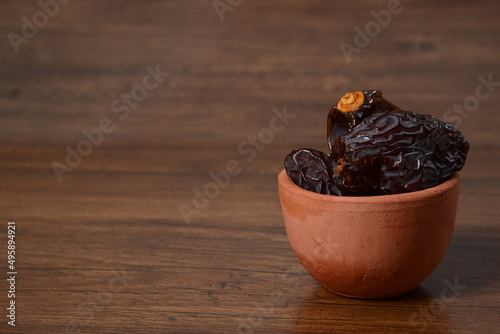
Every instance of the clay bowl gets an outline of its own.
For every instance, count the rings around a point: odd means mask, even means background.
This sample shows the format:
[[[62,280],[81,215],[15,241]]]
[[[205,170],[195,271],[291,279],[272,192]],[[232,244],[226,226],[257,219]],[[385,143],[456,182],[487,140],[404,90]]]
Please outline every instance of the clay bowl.
[[[359,298],[385,298],[399,295],[410,291],[427,278],[438,265],[444,256],[450,242],[454,228],[459,191],[459,175],[455,174],[451,179],[435,187],[410,193],[391,195],[360,197],[344,197],[318,194],[303,189],[294,184],[283,169],[278,177],[279,191],[285,225],[289,241],[300,262],[310,275],[330,291],[343,296]]]

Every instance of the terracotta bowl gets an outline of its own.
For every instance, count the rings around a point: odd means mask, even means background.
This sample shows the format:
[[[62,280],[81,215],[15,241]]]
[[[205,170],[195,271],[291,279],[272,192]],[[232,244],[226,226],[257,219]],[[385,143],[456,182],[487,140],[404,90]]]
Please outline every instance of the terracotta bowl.
[[[330,291],[344,296],[360,298],[386,298],[406,293],[414,288],[430,275],[443,258],[450,242],[454,228],[459,191],[459,175],[455,174],[451,179],[433,188],[404,194],[361,197],[343,197],[318,194],[303,189],[294,184],[284,170],[278,176],[279,191],[284,220],[289,241],[302,266],[320,283]]]

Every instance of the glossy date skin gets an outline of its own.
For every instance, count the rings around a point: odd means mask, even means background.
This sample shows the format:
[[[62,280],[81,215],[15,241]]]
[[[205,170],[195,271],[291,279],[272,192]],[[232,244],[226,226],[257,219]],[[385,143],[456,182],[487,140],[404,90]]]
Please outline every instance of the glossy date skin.
[[[367,117],[375,113],[391,111],[400,111],[401,109],[383,97],[383,93],[378,90],[366,90],[362,91],[347,93],[339,100],[337,104],[333,106],[329,112],[327,120],[327,140],[331,152],[334,143],[337,137],[341,136],[351,131],[363,120]]]
[[[286,158],[284,162],[285,168],[287,173],[294,183],[303,189],[322,194],[333,195],[342,195],[334,182],[335,182],[334,175],[336,168],[336,163],[326,154],[317,150],[304,148],[302,149],[292,151]]]
[[[327,139],[329,147],[329,155],[313,149],[296,150],[289,154],[285,160],[285,169],[295,184],[305,189],[319,193],[342,196],[368,196],[394,194],[421,190],[435,186],[445,181],[463,168],[470,145],[464,138],[461,132],[450,124],[439,120],[429,115],[424,115],[402,110],[386,99],[380,90],[364,90],[345,94],[329,112],[327,121]]]
[[[356,127],[352,131],[337,138],[333,144],[331,157],[339,164],[333,176],[333,182],[343,196],[362,196],[394,194],[420,190],[435,186],[450,178],[453,174],[462,169],[469,149],[469,144],[464,138],[461,132],[448,123],[439,120],[429,115],[422,115],[404,111],[387,113],[376,113],[366,118]]]
[[[377,113],[368,117],[350,132],[338,137],[333,145],[331,156],[313,149],[300,149],[289,154],[285,160],[285,169],[293,182],[304,189],[323,194],[342,196],[367,196],[395,194],[421,190],[435,186],[447,180],[464,166],[469,148],[469,144],[464,138],[461,132],[448,123],[439,120],[429,115],[422,115],[404,111],[387,113]]]

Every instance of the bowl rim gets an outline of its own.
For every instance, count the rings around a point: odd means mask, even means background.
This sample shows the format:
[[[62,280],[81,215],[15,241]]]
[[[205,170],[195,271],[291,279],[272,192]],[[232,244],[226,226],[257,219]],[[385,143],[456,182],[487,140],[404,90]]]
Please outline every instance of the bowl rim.
[[[460,173],[458,172],[453,175],[450,179],[436,186],[429,188],[412,192],[396,194],[369,196],[340,196],[321,194],[306,190],[296,185],[287,174],[285,169],[283,168],[278,176],[278,183],[280,187],[301,197],[306,197],[321,201],[345,203],[394,203],[403,201],[408,202],[428,200],[437,197],[458,186],[460,182]]]

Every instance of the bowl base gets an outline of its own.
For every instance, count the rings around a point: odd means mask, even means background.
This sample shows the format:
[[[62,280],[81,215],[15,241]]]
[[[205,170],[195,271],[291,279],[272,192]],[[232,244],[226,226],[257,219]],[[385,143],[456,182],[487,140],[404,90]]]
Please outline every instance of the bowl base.
[[[410,289],[400,293],[383,295],[377,296],[363,296],[338,292],[327,287],[323,285],[322,285],[325,289],[334,294],[337,295],[348,298],[355,299],[385,299],[397,297],[410,292],[414,290],[416,286]]]

